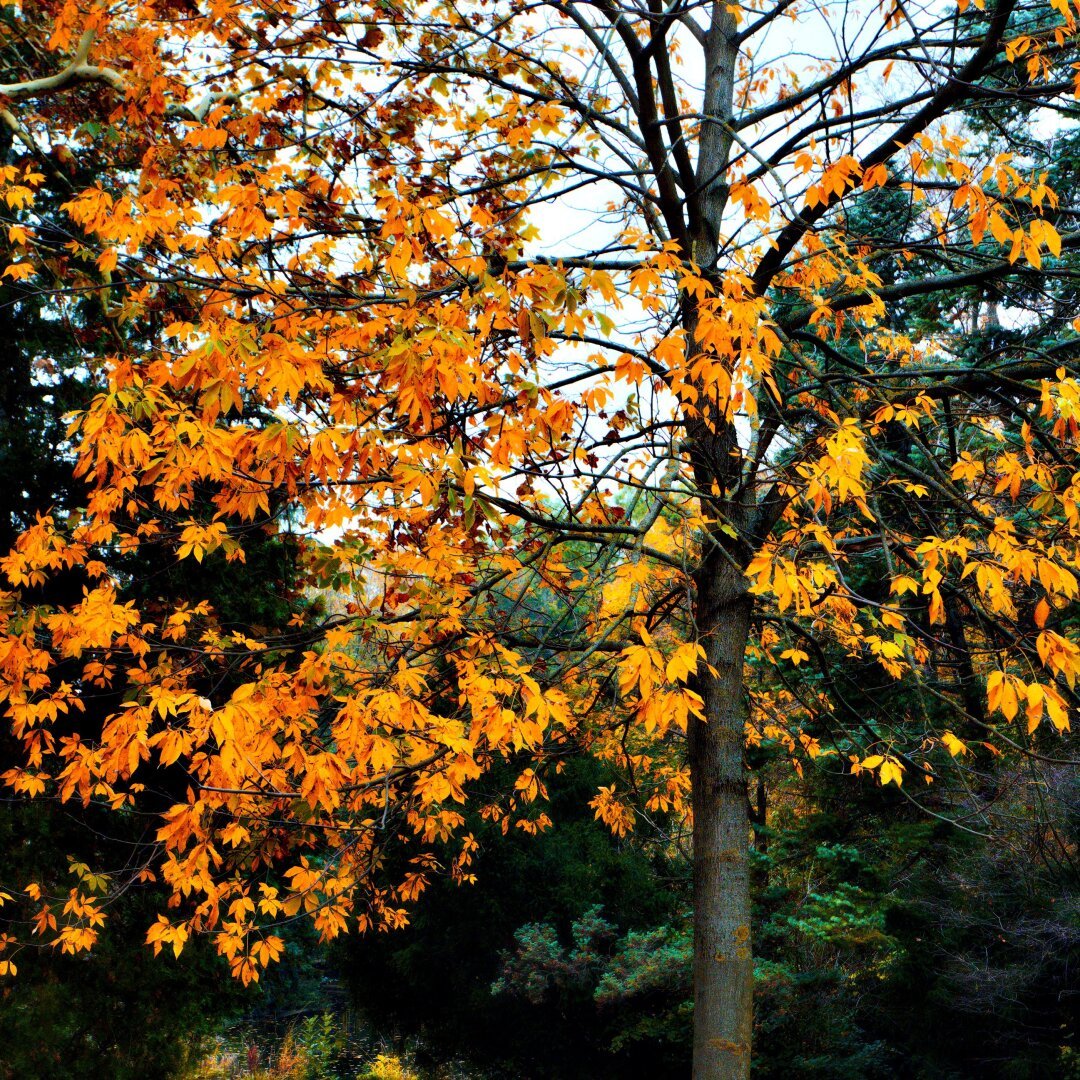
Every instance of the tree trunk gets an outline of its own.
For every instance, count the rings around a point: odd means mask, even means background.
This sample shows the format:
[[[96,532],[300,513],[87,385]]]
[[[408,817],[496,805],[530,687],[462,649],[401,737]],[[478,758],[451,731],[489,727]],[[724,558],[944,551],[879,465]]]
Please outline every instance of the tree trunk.
[[[753,969],[750,926],[749,829],[744,762],[743,664],[749,629],[751,603],[739,565],[744,565],[752,552],[744,538],[733,545],[723,527],[714,529],[701,569],[696,574],[695,616],[699,638],[706,654],[696,686],[703,699],[704,721],[692,720],[688,732],[693,818],[694,898],[694,1005],[693,1080],[748,1080],[750,1070]],[[728,194],[728,169],[733,136],[732,119],[738,48],[734,7],[714,0],[705,41],[705,78],[701,111],[711,122],[702,123],[696,167],[696,197],[688,199],[691,254],[708,280],[719,281],[720,240]],[[746,508],[728,503],[727,494],[737,487],[742,465],[737,434],[725,404],[704,386],[702,395],[686,424],[695,477],[705,516],[730,528],[745,525]],[[682,314],[687,341],[699,346],[697,304],[687,301]]]
[[[750,1070],[753,969],[750,922],[749,826],[743,753],[744,743],[743,664],[749,629],[751,602],[740,574],[729,568],[718,569],[709,559],[697,581],[696,615],[700,639],[714,673],[706,670],[697,681],[706,720],[692,722],[689,732],[689,758],[692,788],[694,879],[694,1004],[693,1077],[697,1080],[746,1080]]]

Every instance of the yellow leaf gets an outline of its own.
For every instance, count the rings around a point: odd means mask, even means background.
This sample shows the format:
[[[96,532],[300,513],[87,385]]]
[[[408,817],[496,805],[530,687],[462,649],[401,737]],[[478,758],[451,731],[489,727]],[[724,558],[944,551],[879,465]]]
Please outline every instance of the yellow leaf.
[[[435,209],[427,209],[422,215],[424,225],[430,235],[436,239],[446,240],[453,236],[454,224]]]
[[[1012,239],[1012,233],[1002,216],[996,211],[991,211],[989,217],[989,225],[991,233],[996,241],[1003,245],[1011,243]]]
[[[891,586],[891,591],[896,595],[901,596],[910,591],[917,594],[919,591],[919,585],[916,580],[908,576],[904,575],[894,579]]]
[[[36,272],[35,268],[30,263],[24,262],[19,262],[7,266],[4,270],[2,276],[9,277],[13,280],[23,280],[35,276]]]
[[[1034,613],[1034,620],[1038,628],[1043,628],[1050,613],[1050,607],[1045,598],[1039,600]]]
[[[884,786],[891,782],[896,784],[899,788],[902,782],[902,766],[894,759],[890,757],[883,761],[879,771],[880,783]]]
[[[941,738],[942,745],[946,748],[952,757],[968,753],[970,749],[950,731],[946,731]]]
[[[701,645],[693,643],[685,643],[678,648],[668,661],[665,671],[667,682],[685,682],[696,670],[699,657],[704,658],[705,652]]]

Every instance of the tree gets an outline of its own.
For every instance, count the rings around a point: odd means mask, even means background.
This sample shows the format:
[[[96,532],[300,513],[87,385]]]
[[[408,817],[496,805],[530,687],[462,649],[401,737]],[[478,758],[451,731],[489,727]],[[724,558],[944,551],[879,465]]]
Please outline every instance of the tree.
[[[624,768],[627,790],[601,789],[594,810],[618,832],[642,814],[691,812],[695,869],[695,1077],[745,1077],[750,1064],[751,964],[745,738],[762,729],[797,758],[838,751],[853,792],[868,779],[902,788],[958,774],[974,743],[1051,755],[1068,718],[1080,656],[1067,613],[1076,593],[1076,329],[1043,283],[1074,278],[1072,214],[1046,183],[1068,116],[1075,17],[1066,3],[936,7],[584,0],[473,5],[380,0],[335,3],[59,1],[24,7],[34,69],[0,87],[8,129],[42,157],[79,131],[108,145],[113,170],[66,203],[85,240],[58,253],[27,228],[7,277],[99,294],[103,325],[137,325],[149,348],[117,343],[103,362],[110,386],[73,424],[87,510],[70,524],[44,515],[8,555],[3,691],[28,763],[4,776],[14,792],[137,805],[147,762],[184,771],[187,790],[162,813],[160,870],[175,903],[149,931],[155,949],[210,931],[245,982],[281,952],[272,921],[307,911],[321,932],[397,925],[434,868],[430,845],[458,837],[451,872],[468,879],[472,845],[455,804],[472,797],[488,817],[535,831],[545,772],[564,754],[590,751]],[[289,522],[305,545],[312,583],[351,594],[332,615],[263,634],[220,626],[205,603],[140,615],[96,555],[162,543],[181,559],[243,558],[247,532]],[[823,640],[910,685],[906,722],[885,729],[824,693],[808,731],[745,683],[748,657],[800,666]],[[77,603],[39,603],[34,589],[73,564],[92,578]],[[1043,137],[991,149],[970,118],[1009,135],[1017,113],[1041,117]],[[94,697],[114,703],[98,733],[71,735],[72,716]],[[41,173],[7,170],[7,206],[30,205]],[[513,791],[491,792],[481,780],[502,759],[518,766]],[[529,605],[540,585],[559,599],[539,633]],[[90,943],[76,908],[57,935],[74,948]],[[882,567],[872,594],[851,585],[865,559]],[[802,63],[803,42],[831,59]]]
[[[155,829],[143,814],[115,814],[105,805],[62,805],[51,799],[28,801],[8,798],[0,809],[0,859],[5,883],[32,881],[69,899],[79,890],[108,910],[108,921],[85,920],[98,935],[92,955],[43,946],[21,952],[17,980],[0,987],[0,1077],[152,1077],[173,1075],[213,1023],[239,1004],[240,988],[230,988],[208,942],[164,963],[130,949],[169,898],[165,888],[147,881],[111,891],[108,884],[114,869],[144,862],[153,846]],[[72,475],[73,458],[64,415],[87,405],[101,388],[87,359],[108,349],[116,329],[98,319],[100,304],[91,291],[60,300],[34,283],[6,278],[0,284],[0,338],[3,342],[4,374],[0,390],[0,547],[5,553],[45,507],[60,518],[76,510],[86,490]],[[285,623],[292,613],[288,550],[280,538],[255,539],[242,574],[231,568],[223,587],[218,558],[180,564],[160,549],[108,560],[122,582],[124,600],[135,598],[149,612],[162,596],[209,597],[225,621],[242,611],[244,625]],[[79,236],[58,206],[94,173],[99,151],[92,145],[67,146],[61,168],[57,154],[39,163],[9,128],[0,127],[0,165],[42,171],[32,219],[37,235],[53,249]],[[0,78],[19,77],[29,47],[10,8],[0,11]],[[25,210],[7,205],[6,227],[0,237],[0,266],[14,260],[19,228],[32,224]],[[47,583],[51,603],[77,601],[86,580],[75,570]],[[0,773],[23,762],[22,748],[7,725],[0,733]],[[26,935],[20,912],[10,903],[0,915],[0,932]],[[113,704],[102,698],[79,718],[84,730],[97,726]],[[148,787],[169,787],[163,770],[142,777]]]

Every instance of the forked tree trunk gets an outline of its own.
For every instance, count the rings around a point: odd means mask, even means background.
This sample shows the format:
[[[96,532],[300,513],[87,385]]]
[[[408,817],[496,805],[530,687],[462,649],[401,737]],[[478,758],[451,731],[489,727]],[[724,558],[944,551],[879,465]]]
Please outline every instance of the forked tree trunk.
[[[697,582],[696,616],[700,638],[713,673],[706,670],[696,683],[704,703],[705,722],[693,721],[689,731],[689,760],[692,786],[694,882],[694,1007],[693,1080],[747,1080],[750,1068],[753,969],[750,922],[749,825],[743,752],[744,744],[743,662],[749,631],[751,603],[741,576],[731,567],[718,572],[710,559]]]

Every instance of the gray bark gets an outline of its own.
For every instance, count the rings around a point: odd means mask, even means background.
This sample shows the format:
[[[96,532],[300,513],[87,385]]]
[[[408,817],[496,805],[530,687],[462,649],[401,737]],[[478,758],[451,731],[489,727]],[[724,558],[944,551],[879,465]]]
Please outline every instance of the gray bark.
[[[707,664],[696,683],[703,700],[704,721],[692,721],[688,734],[693,814],[694,896],[694,1009],[693,1080],[748,1080],[751,1056],[753,969],[750,918],[749,831],[744,764],[743,664],[749,629],[751,603],[740,569],[749,553],[718,530],[710,539],[714,549],[696,576],[695,621]],[[690,217],[696,225],[692,256],[709,278],[717,275],[721,224],[728,196],[726,177],[732,145],[732,109],[737,58],[736,25],[727,4],[715,3],[705,45],[704,115],[697,164],[697,212]],[[735,430],[722,414],[694,417],[687,425],[696,479],[708,516],[738,527],[746,520],[745,510],[724,497],[735,488],[741,463]],[[689,341],[695,340],[696,313],[689,309],[683,318]]]
[[[696,684],[704,702],[705,721],[693,721],[689,731],[689,759],[692,781],[694,876],[694,1007],[693,1080],[747,1080],[750,1068],[753,968],[750,925],[749,826],[743,751],[745,713],[743,689],[743,664],[749,629],[751,602],[740,574],[732,569],[707,566],[699,577],[696,610],[700,639],[713,672],[706,670]]]

